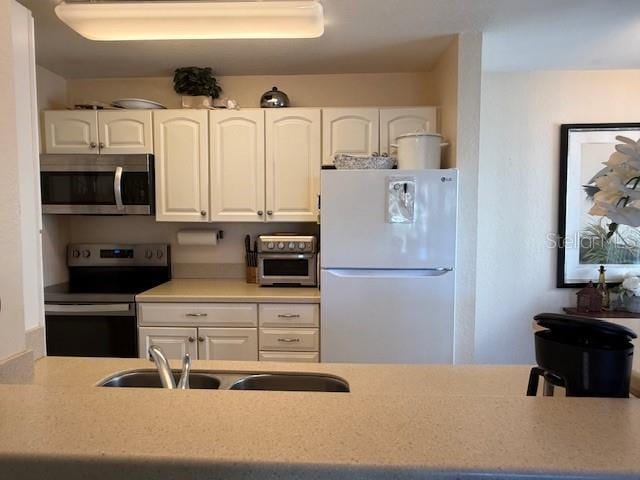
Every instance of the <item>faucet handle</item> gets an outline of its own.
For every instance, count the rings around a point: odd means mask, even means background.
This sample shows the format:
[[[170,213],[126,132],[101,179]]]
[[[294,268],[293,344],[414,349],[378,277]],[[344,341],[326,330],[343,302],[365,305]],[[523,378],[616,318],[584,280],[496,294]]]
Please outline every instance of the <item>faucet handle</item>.
[[[186,353],[183,359],[182,371],[177,387],[179,389],[189,389],[189,375],[192,365],[192,361],[189,353]]]

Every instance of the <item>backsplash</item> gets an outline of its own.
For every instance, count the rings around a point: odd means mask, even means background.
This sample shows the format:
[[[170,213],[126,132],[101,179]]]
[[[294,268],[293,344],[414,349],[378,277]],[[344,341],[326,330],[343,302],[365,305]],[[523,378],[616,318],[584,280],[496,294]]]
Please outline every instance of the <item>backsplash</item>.
[[[173,274],[174,278],[235,278],[244,276],[244,235],[249,234],[253,238],[262,233],[287,232],[309,234],[317,234],[318,226],[312,223],[217,223],[205,224],[156,222],[154,217],[118,216],[79,216],[68,217],[70,243],[169,243],[171,247]],[[224,238],[215,246],[183,246],[177,244],[177,232],[185,229],[220,230],[224,232]]]

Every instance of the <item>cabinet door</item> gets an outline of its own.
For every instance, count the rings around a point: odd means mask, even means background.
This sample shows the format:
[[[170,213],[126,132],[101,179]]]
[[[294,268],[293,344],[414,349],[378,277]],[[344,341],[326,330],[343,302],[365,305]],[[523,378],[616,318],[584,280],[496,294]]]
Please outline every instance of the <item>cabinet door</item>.
[[[114,111],[98,111],[99,146],[101,154],[144,154],[153,153],[152,130],[152,112],[148,110],[118,110]]]
[[[198,328],[199,352],[199,359],[204,360],[239,360],[256,361],[258,358],[258,337],[256,328]]]
[[[192,359],[196,359],[198,351],[197,346],[197,328],[192,328],[145,327],[139,327],[139,358],[149,358],[148,351],[149,347],[153,345],[159,346],[169,359],[182,359],[186,353],[189,353]]]
[[[46,111],[44,114],[45,136],[45,151],[49,154],[83,154],[98,153],[98,139],[97,112],[92,110],[69,110],[67,111]]]
[[[381,153],[391,154],[397,151],[391,148],[391,144],[395,144],[397,137],[403,134],[419,131],[423,131],[433,133],[437,132],[437,111],[436,107],[412,107],[408,108],[384,108],[380,110],[380,147]]]
[[[204,222],[208,221],[208,144],[207,111],[203,110],[158,110],[153,113],[154,129],[155,175],[156,181],[156,221]]]
[[[334,155],[340,153],[366,156],[379,151],[379,110],[375,108],[331,108],[322,110],[323,124],[323,165],[333,165]]]
[[[211,162],[211,220],[216,221],[264,221],[264,137],[265,133],[264,120],[264,111],[260,109],[242,109],[244,110],[214,111],[210,112]]]
[[[319,191],[319,180],[321,161],[321,115],[319,109],[275,109],[266,111],[266,205],[267,221],[300,221],[311,222],[317,220],[317,198]]]

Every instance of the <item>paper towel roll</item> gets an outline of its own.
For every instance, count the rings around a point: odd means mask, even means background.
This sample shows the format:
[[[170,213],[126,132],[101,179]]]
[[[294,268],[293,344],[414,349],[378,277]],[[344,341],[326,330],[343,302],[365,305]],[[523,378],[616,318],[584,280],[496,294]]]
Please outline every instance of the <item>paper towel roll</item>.
[[[177,235],[178,244],[181,245],[208,246],[213,246],[217,244],[218,236],[218,230],[180,230]]]

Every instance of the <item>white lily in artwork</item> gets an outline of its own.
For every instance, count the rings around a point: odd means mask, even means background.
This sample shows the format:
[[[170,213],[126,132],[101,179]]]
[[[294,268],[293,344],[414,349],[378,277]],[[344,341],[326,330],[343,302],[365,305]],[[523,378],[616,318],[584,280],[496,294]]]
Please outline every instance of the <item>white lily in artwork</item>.
[[[636,141],[624,136],[615,137],[620,143],[615,145],[615,150],[610,156],[607,162],[603,162],[604,168],[597,172],[584,188],[595,203],[589,211],[590,215],[604,216],[610,219],[613,223],[611,227],[611,234],[616,230],[616,223],[640,228],[640,139]]]
[[[589,213],[594,214],[592,211],[596,206],[599,207],[596,211],[605,213],[597,213],[598,215],[602,215],[607,217],[617,224],[627,225],[633,227],[640,227],[640,208],[629,206],[625,207],[612,205],[608,203],[599,202],[591,209]]]

